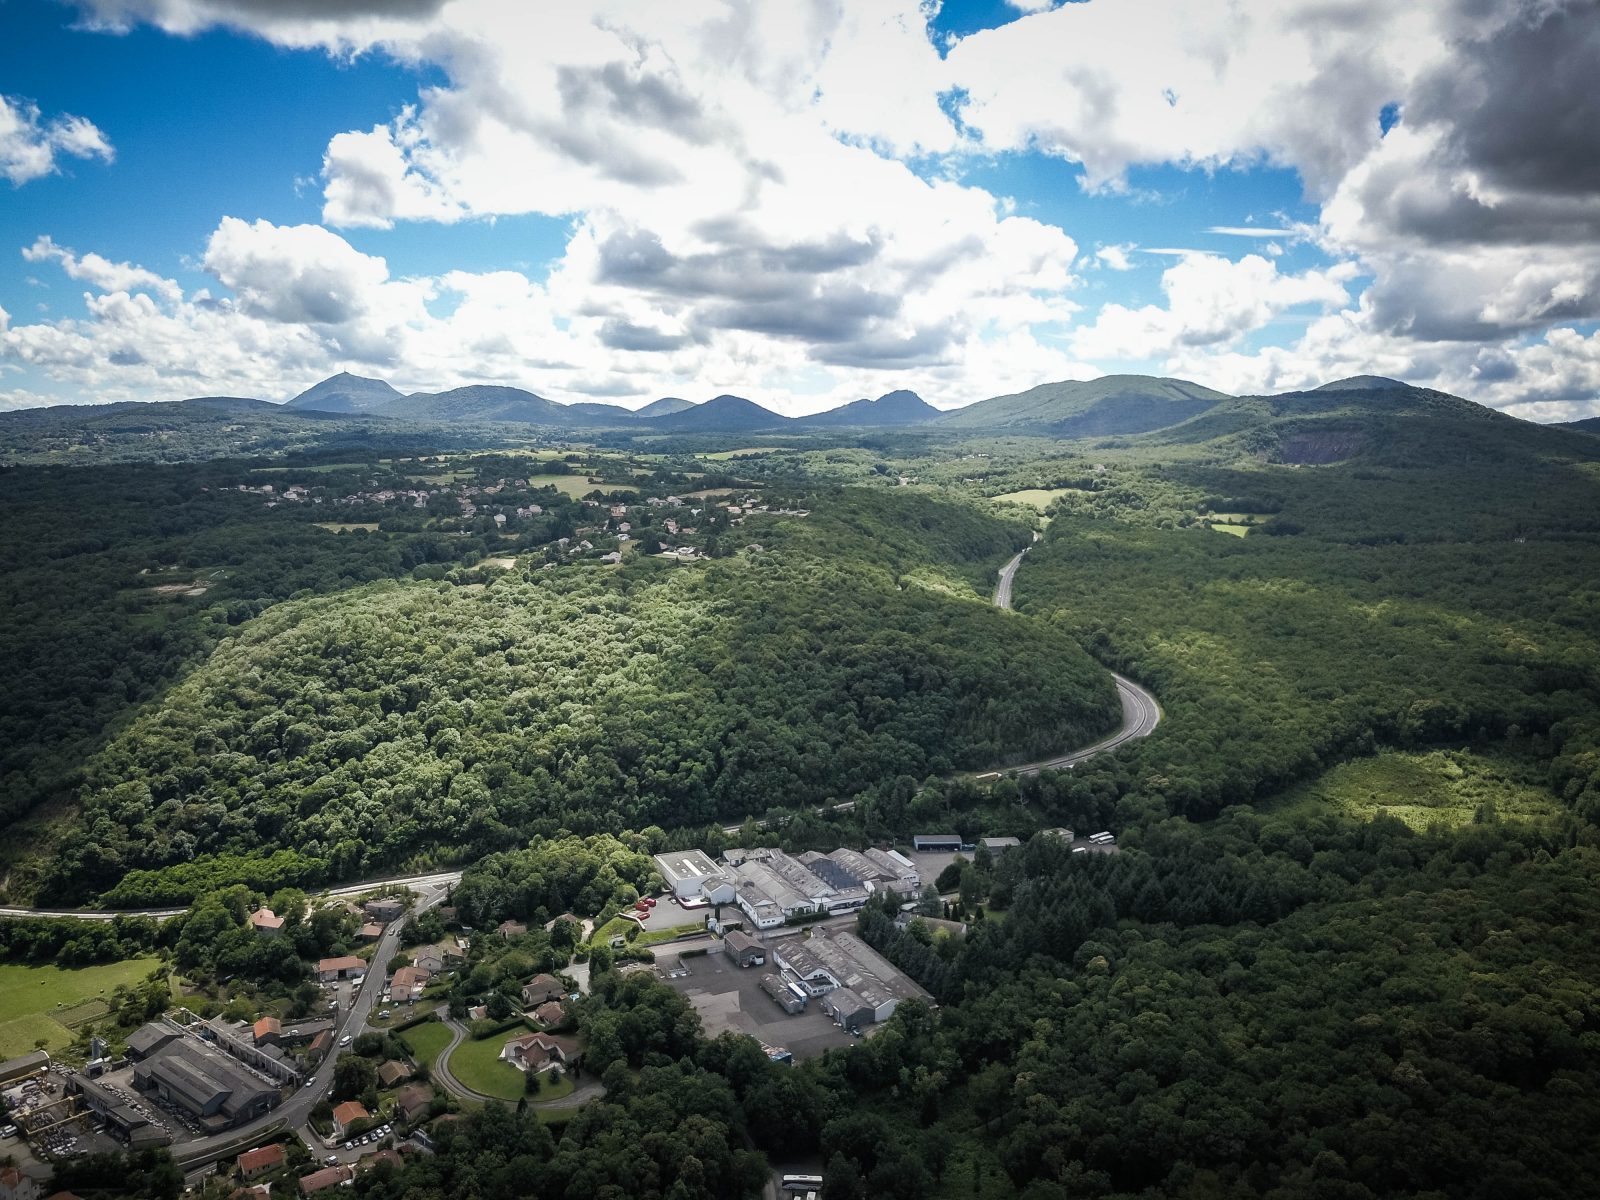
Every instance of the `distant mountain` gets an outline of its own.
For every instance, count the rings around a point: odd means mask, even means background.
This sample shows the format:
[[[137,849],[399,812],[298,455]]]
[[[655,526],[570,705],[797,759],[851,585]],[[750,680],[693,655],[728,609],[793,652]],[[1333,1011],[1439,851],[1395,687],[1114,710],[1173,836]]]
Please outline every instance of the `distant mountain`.
[[[206,396],[189,398],[175,403],[192,408],[241,413],[281,412],[285,406],[254,398],[226,396]]]
[[[1300,392],[1230,398],[1183,424],[1147,435],[1156,444],[1211,443],[1271,462],[1319,466],[1352,460],[1393,467],[1428,468],[1448,465],[1503,464],[1511,460],[1575,454],[1586,459],[1600,459],[1600,445],[1571,429],[1524,421],[1460,397],[1371,375]]]
[[[1593,435],[1600,435],[1600,417],[1591,417],[1565,423],[1559,427]]]
[[[646,423],[654,429],[669,432],[733,432],[790,426],[795,420],[773,412],[745,398],[724,394],[693,407],[649,419]]]
[[[312,386],[289,401],[284,407],[292,409],[344,413],[362,413],[378,411],[402,398],[402,394],[385,381],[342,372]]]
[[[1310,390],[1320,392],[1375,391],[1409,387],[1410,385],[1391,378],[1373,375],[1358,375],[1326,383]]]
[[[634,417],[645,420],[684,411],[695,407],[694,403],[685,399],[674,397],[663,397],[644,406],[632,413]]]
[[[417,393],[396,399],[381,409],[383,415],[415,420],[455,422],[466,421],[516,422],[566,427],[574,422],[563,406],[523,389],[498,385],[469,385],[438,393]]]
[[[1089,381],[1066,381],[1041,385],[1025,392],[991,398],[939,416],[935,424],[942,429],[951,429],[1042,433],[1065,438],[1135,434],[1169,427],[1191,419],[1229,397],[1225,394],[1185,380],[1132,375],[1112,375]]]
[[[885,394],[875,400],[863,399],[820,413],[798,419],[799,423],[811,427],[873,427],[904,426],[924,423],[940,416],[941,412],[925,402],[914,392],[902,389]]]
[[[571,425],[614,425],[630,423],[636,419],[635,413],[618,405],[595,402],[580,402],[558,406],[566,415],[564,419]]]

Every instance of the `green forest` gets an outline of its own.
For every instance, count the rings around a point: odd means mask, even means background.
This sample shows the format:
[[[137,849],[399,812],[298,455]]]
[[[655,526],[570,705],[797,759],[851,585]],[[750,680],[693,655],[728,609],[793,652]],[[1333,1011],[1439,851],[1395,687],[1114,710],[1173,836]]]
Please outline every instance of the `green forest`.
[[[121,907],[188,906],[175,920],[0,922],[0,950],[16,961],[98,961],[152,951],[201,982],[234,975],[262,996],[297,997],[306,957],[351,949],[352,920],[315,907],[274,950],[249,936],[248,907],[387,872],[456,864],[455,919],[488,932],[508,917],[536,928],[500,958],[546,970],[576,951],[593,969],[573,1011],[595,1097],[557,1121],[527,1103],[478,1107],[439,1125],[436,1151],[362,1173],[350,1190],[385,1200],[756,1196],[776,1164],[807,1163],[825,1174],[824,1198],[1519,1199],[1593,1192],[1600,1091],[1600,441],[1467,412],[1430,394],[1410,410],[1236,401],[1166,432],[1076,441],[906,432],[787,445],[711,468],[690,438],[613,440],[536,469],[507,446],[441,460],[253,460],[0,471],[20,521],[3,535],[15,689],[2,705],[8,810],[19,823],[9,894]],[[711,1036],[678,990],[577,947],[562,914],[609,917],[658,884],[648,854],[671,847],[892,845],[932,829],[1023,838],[1021,850],[958,859],[927,906],[969,922],[958,938],[869,904],[859,932],[930,992],[863,1040],[794,1066],[773,1064],[750,1037]],[[449,478],[545,511],[504,531],[453,500],[342,505],[339,520],[376,529],[332,534],[329,513],[270,508],[238,484],[271,476],[333,497]],[[1154,734],[1065,770],[1012,778],[1004,767],[1096,740],[1119,720],[1107,666],[1149,686],[1164,710]],[[761,500],[738,516],[696,499],[699,557],[679,563],[643,551],[667,520],[643,498],[697,484]],[[490,993],[510,1012],[520,972],[493,966],[475,939],[470,970],[436,995],[455,1014]],[[606,507],[538,484],[575,470],[634,524],[630,544]],[[1079,854],[1039,830],[1112,829],[1119,853]],[[1010,614],[989,604],[997,567],[1028,544]],[[143,571],[189,585],[220,570],[200,595],[156,598]],[[618,564],[571,550],[580,536],[617,548]],[[442,934],[430,916],[407,927],[408,947]]]

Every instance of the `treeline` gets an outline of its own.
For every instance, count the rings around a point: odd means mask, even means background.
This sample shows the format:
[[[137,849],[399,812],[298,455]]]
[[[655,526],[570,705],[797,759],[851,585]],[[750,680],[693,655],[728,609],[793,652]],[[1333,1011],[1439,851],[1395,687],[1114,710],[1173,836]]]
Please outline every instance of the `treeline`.
[[[1038,1197],[1191,1195],[1384,1197],[1565,1195],[1586,1190],[1600,1157],[1584,1130],[1599,1118],[1600,1014],[1583,997],[1600,960],[1600,857],[1591,828],[1565,846],[1525,827],[1484,825],[1455,834],[1417,834],[1398,822],[1293,824],[1237,811],[1211,830],[1172,821],[1148,833],[1147,850],[1105,859],[1038,844],[995,865],[1015,891],[1004,921],[977,922],[939,981],[947,1004],[937,1018],[884,1034],[821,1069],[836,1097],[852,1097],[877,1135],[820,1141],[831,1179],[859,1179],[875,1170],[882,1146],[929,1134],[936,1150],[923,1166],[944,1192]],[[905,941],[879,913],[863,916],[868,936],[912,965]],[[829,1198],[915,1193],[829,1184]]]
[[[630,847],[607,833],[583,838],[572,836],[549,839],[537,838],[525,849],[489,854],[466,868],[451,897],[463,923],[480,927],[491,926],[509,918],[541,926],[566,913],[588,916],[629,904],[645,893],[656,876],[656,868],[646,849]],[[659,850],[665,846],[664,834],[658,829],[640,835],[640,842]]]

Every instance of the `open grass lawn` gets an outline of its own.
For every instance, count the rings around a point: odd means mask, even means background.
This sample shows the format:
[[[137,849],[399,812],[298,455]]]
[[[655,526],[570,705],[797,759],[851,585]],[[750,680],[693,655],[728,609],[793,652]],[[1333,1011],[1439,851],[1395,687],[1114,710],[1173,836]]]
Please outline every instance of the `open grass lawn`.
[[[1392,751],[1338,765],[1317,778],[1288,791],[1270,805],[1271,811],[1336,812],[1358,819],[1369,819],[1381,813],[1397,817],[1418,830],[1437,823],[1453,828],[1473,821],[1480,808],[1490,807],[1498,818],[1539,822],[1562,813],[1561,801],[1538,782],[1535,767],[1508,755],[1485,755],[1463,750],[1438,750],[1422,753]]]
[[[1247,525],[1218,522],[1212,522],[1209,525],[1210,530],[1244,538],[1250,531]]]
[[[1042,511],[1057,499],[1080,489],[1062,488],[1064,489],[1027,489],[995,496],[995,501],[1028,505]]]
[[[136,983],[145,978],[159,963],[153,956],[113,963],[66,969],[52,965],[0,964],[0,1058],[10,1058],[33,1051],[41,1038],[52,1051],[71,1043],[74,1033],[56,1017],[81,1015],[85,1001],[108,1000],[116,986]]]
[[[450,1041],[450,1032],[445,1025],[437,1021],[430,1021],[401,1032],[400,1037],[419,1064],[431,1068],[439,1053]]]
[[[548,1072],[542,1074],[540,1091],[536,1094],[530,1094],[529,1099],[531,1104],[560,1099],[570,1095],[575,1089],[575,1084],[570,1074],[563,1069],[562,1076],[559,1082],[552,1083]]]
[[[42,1040],[46,1049],[56,1051],[70,1043],[73,1037],[72,1032],[58,1022],[42,1014],[30,1014],[0,1023],[0,1059],[9,1059],[33,1052]]]
[[[519,1035],[502,1033],[480,1040],[465,1039],[451,1054],[449,1064],[450,1072],[466,1086],[483,1094],[514,1102],[525,1094],[525,1079],[521,1071],[500,1061],[498,1056],[509,1037]]]
[[[62,968],[52,964],[32,965],[11,963],[0,965],[0,1021],[71,1007],[91,998],[108,998],[117,986],[134,984],[146,978],[160,963],[155,957],[142,957],[118,962],[73,968]]]

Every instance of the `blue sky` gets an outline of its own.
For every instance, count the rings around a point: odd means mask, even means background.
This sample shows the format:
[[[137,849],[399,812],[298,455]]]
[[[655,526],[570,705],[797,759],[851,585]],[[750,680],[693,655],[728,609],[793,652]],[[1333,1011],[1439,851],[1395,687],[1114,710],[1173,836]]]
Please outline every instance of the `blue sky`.
[[[569,400],[735,391],[794,412],[910,385],[945,407],[1053,379],[1127,369],[1178,375],[1234,391],[1282,390],[1364,370],[1397,375],[1545,420],[1591,412],[1599,379],[1600,238],[1591,206],[1551,234],[1548,198],[1573,192],[1553,163],[1505,162],[1510,121],[1491,90],[1532,38],[1573,39],[1562,29],[1485,30],[1356,4],[1359,19],[1320,29],[1311,3],[1245,25],[1221,2],[1134,6],[1094,0],[1036,13],[1000,0],[929,8],[901,0],[777,12],[732,3],[696,25],[630,0],[535,13],[491,0],[418,0],[407,19],[384,17],[370,0],[333,0],[312,20],[238,0],[3,0],[0,48],[0,255],[0,405],[158,398],[216,390],[281,399],[339,368],[381,375],[408,389],[492,378]],[[1409,53],[1367,56],[1365,79],[1304,64],[1383,41],[1404,20]],[[1483,80],[1473,108],[1442,96],[1453,78]],[[1469,177],[1493,200],[1493,230],[1463,185]],[[1583,104],[1533,87],[1521,107]],[[1543,138],[1543,154],[1587,152]]]

